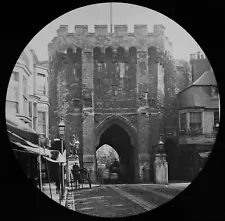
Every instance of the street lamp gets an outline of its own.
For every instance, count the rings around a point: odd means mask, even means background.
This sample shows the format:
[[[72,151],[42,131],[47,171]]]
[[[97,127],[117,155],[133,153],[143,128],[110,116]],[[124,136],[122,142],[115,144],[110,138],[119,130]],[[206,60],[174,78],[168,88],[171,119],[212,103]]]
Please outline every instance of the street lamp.
[[[155,159],[154,163],[155,181],[157,184],[168,184],[168,165],[166,159],[166,155],[164,149],[163,135],[161,133],[159,140],[159,141],[155,148]]]
[[[160,136],[159,141],[155,148],[155,153],[157,154],[158,153],[162,154],[164,151],[164,147],[163,136],[161,133]]]
[[[63,118],[62,116],[60,122],[58,126],[59,130],[59,136],[61,140],[61,152],[63,155],[63,140],[65,133],[65,123],[63,119]],[[62,193],[61,197],[63,198],[64,190],[64,172],[63,161],[61,164],[62,177],[61,188],[61,195]]]

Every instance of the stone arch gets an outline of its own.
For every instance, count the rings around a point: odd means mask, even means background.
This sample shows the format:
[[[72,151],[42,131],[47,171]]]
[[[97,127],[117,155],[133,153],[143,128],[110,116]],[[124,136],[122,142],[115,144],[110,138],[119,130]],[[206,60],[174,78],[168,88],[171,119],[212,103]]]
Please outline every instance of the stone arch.
[[[137,61],[137,48],[132,46],[132,47],[129,48],[129,54],[128,52],[129,56],[129,62],[131,63],[135,63],[136,65]]]
[[[111,116],[107,118],[100,122],[96,128],[96,138],[95,143],[97,147],[99,145],[99,141],[101,136],[105,130],[111,126],[111,125],[116,124],[120,126],[127,132],[129,136],[131,141],[131,145],[135,146],[137,142],[136,138],[137,134],[137,131],[135,127],[125,118],[121,116]]]
[[[93,57],[94,61],[95,61],[99,62],[101,57],[101,48],[97,46],[93,49]]]
[[[110,60],[114,59],[113,58],[113,48],[111,47],[107,47],[105,50],[105,59]]]
[[[157,48],[154,46],[152,46],[148,48],[148,64],[150,65],[154,63],[156,63],[157,57]]]
[[[137,182],[138,178],[138,169],[137,165],[138,160],[137,135],[137,131],[126,118],[116,115],[118,116],[111,116],[101,122],[96,128],[95,133],[96,131],[95,138],[96,138],[95,143],[95,151],[104,144],[108,144],[115,149],[119,156],[120,167],[120,171],[119,178],[120,182],[131,183]]]
[[[119,46],[117,49],[117,53],[116,60],[119,62],[124,62],[125,60],[125,55],[126,53],[124,47]]]

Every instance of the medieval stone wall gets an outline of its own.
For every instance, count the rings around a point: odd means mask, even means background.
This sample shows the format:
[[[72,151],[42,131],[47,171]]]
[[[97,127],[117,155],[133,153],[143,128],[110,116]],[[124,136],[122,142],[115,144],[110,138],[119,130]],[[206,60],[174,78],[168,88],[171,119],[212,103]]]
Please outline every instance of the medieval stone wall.
[[[172,125],[174,120],[168,109],[174,108],[175,88],[174,83],[173,66],[171,56],[171,43],[164,35],[164,27],[160,25],[154,26],[154,33],[147,33],[147,25],[134,25],[134,33],[127,33],[127,26],[115,26],[115,33],[111,34],[107,34],[107,26],[103,25],[99,25],[95,27],[95,33],[89,33],[87,26],[75,26],[75,33],[68,33],[68,26],[60,26],[55,37],[49,45],[49,59],[52,72],[50,79],[50,99],[51,103],[50,114],[50,133],[53,137],[57,135],[57,127],[60,116],[64,116],[66,124],[66,144],[69,149],[69,142],[73,134],[78,135],[81,145],[80,154],[84,156],[81,161],[91,170],[95,170],[95,163],[96,129],[100,123],[110,116],[118,115],[126,119],[137,130],[137,149],[140,174],[142,169],[150,170],[150,160],[154,146],[158,141],[159,133],[164,132],[163,118],[166,125]],[[164,118],[163,113],[167,113]]]

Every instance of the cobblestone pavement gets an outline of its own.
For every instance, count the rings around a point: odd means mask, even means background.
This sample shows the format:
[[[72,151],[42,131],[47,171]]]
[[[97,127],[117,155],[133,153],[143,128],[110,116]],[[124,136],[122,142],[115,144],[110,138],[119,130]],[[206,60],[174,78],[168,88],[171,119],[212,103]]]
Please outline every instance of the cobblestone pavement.
[[[165,203],[170,200],[182,191],[186,186],[183,186],[182,188],[174,186],[173,187],[167,186],[162,186],[143,184],[117,184],[115,185],[110,185],[96,186],[91,189],[87,188],[78,190],[68,191],[65,206],[70,209],[80,213],[87,214],[92,216],[107,217],[123,217],[140,214],[153,209]]]

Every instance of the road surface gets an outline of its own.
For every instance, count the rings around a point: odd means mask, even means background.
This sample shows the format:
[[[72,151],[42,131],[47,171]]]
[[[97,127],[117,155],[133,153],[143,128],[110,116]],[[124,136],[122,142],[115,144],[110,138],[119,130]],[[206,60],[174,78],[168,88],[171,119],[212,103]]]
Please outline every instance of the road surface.
[[[68,191],[65,206],[70,209],[80,213],[87,214],[92,216],[105,217],[124,217],[128,216],[135,215],[149,211],[165,203],[170,200],[178,194],[184,189],[185,189],[186,185],[172,185],[164,186],[148,184],[118,184],[114,185],[105,185],[94,187],[91,189],[86,188],[80,190]]]

